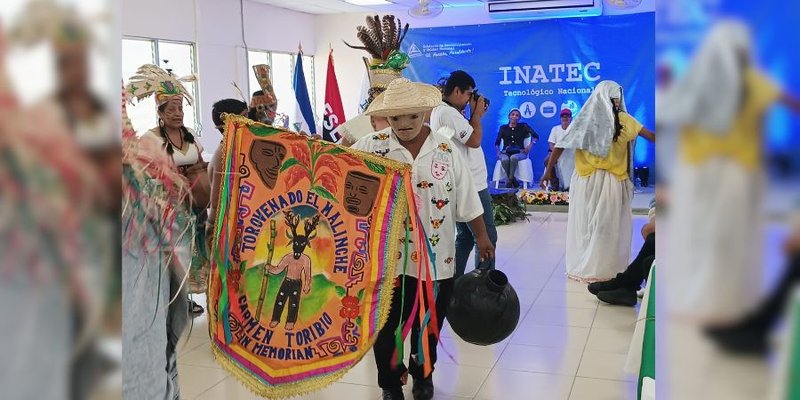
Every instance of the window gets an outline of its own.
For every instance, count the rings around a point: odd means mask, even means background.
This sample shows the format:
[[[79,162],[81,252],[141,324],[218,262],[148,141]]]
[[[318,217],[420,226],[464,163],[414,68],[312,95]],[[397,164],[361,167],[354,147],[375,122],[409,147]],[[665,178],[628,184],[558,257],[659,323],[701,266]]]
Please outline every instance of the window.
[[[278,102],[278,113],[288,114],[290,121],[290,128],[294,129],[291,124],[299,120],[300,114],[296,104],[293,82],[296,54],[265,51],[252,50],[248,52],[249,78],[249,84],[250,94],[260,89],[251,68],[259,64],[266,64],[270,66],[270,77]],[[316,106],[316,98],[314,72],[314,57],[303,55],[303,67],[315,121],[318,121]]]
[[[154,64],[166,69],[171,69],[174,74],[179,77],[190,75],[197,72],[195,50],[192,43],[170,41],[142,38],[122,38],[122,74],[125,85],[141,65],[148,64]],[[127,109],[132,124],[137,133],[141,134],[150,129],[157,126],[157,113],[154,96],[139,102],[135,101]],[[184,125],[195,130],[197,135],[201,136],[199,109],[199,97],[198,86],[196,82],[183,82],[184,86],[190,91],[194,100],[193,105],[184,104]]]

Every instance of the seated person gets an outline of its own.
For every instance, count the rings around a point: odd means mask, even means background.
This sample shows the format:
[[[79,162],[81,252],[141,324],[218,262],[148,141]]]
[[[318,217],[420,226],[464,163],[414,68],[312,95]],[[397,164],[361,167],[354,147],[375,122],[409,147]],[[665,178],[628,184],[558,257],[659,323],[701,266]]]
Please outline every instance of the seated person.
[[[528,124],[519,122],[522,113],[517,109],[512,109],[509,114],[509,123],[500,127],[495,144],[497,155],[500,160],[507,175],[507,187],[520,187],[514,176],[519,161],[527,158],[531,148],[539,139],[538,135]],[[532,137],[531,141],[526,147],[524,144],[525,139]],[[502,140],[504,147],[501,151],[500,144]]]
[[[614,305],[635,306],[637,302],[637,292],[641,287],[641,283],[648,278],[653,263],[655,259],[655,198],[650,203],[650,210],[648,214],[649,220],[641,230],[642,236],[645,240],[637,256],[623,273],[618,273],[616,277],[608,281],[592,283],[588,285],[588,290],[603,302]]]
[[[570,182],[575,166],[575,149],[564,149],[556,164],[556,170],[555,179],[550,184],[551,188],[556,190],[569,191]],[[556,143],[566,137],[568,128],[572,121],[572,113],[570,109],[564,108],[560,114],[560,124],[553,127],[548,139],[549,147],[547,156],[544,164],[546,169],[549,160],[550,154],[554,151]]]
[[[800,283],[800,211],[796,211],[793,218],[792,231],[784,244],[784,249],[788,263],[776,288],[769,297],[764,300],[756,310],[748,315],[739,322],[729,326],[709,328],[704,332],[724,350],[734,353],[763,354],[768,350],[768,335],[780,317],[784,314],[790,300],[792,292]]]

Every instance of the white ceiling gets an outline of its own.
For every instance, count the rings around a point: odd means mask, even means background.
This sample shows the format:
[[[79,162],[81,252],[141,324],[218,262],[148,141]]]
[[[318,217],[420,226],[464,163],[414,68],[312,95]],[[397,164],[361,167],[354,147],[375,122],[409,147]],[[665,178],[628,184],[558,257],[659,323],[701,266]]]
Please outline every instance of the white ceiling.
[[[311,14],[361,13],[375,11],[400,11],[407,10],[409,7],[417,4],[418,0],[386,0],[395,3],[391,5],[375,6],[358,6],[348,3],[343,0],[251,0],[253,1],[278,7]],[[483,7],[485,3],[478,0],[436,0],[448,7]]]

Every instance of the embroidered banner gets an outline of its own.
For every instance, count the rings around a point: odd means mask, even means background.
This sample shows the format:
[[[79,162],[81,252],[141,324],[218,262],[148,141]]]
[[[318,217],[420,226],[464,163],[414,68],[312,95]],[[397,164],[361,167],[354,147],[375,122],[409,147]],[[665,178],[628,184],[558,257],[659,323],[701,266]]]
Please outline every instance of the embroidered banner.
[[[223,171],[231,171],[219,188],[220,206],[215,225],[215,258],[209,286],[209,330],[216,359],[256,394],[268,397],[288,397],[319,389],[337,380],[370,349],[388,314],[400,240],[408,212],[408,165],[339,147],[331,143],[259,124],[238,116],[230,116],[227,122]]]

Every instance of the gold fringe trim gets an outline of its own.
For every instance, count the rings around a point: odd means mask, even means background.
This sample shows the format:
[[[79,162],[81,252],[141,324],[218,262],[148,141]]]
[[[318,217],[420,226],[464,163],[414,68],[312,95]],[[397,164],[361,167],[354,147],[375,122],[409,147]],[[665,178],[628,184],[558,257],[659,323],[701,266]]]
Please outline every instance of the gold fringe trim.
[[[339,380],[350,368],[338,371],[323,377],[312,378],[301,381],[284,384],[280,384],[276,386],[269,386],[262,384],[260,380],[247,371],[240,367],[223,352],[212,339],[211,346],[215,361],[236,378],[249,390],[258,396],[275,399],[280,399],[303,395],[320,390]]]

